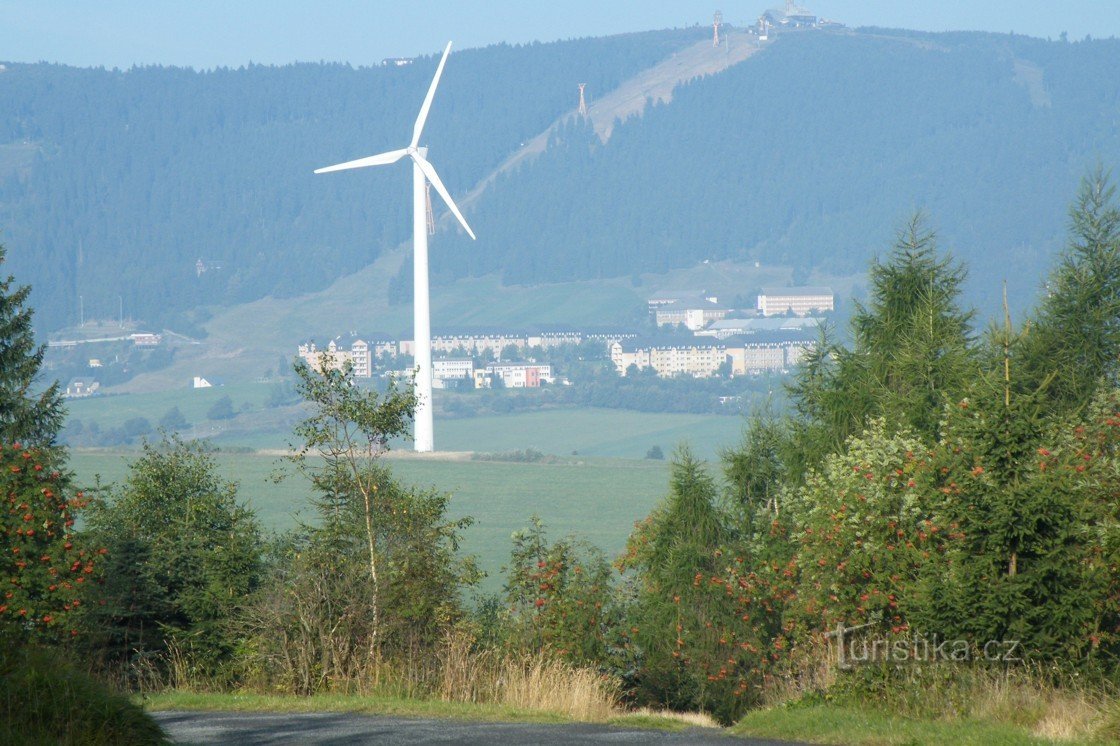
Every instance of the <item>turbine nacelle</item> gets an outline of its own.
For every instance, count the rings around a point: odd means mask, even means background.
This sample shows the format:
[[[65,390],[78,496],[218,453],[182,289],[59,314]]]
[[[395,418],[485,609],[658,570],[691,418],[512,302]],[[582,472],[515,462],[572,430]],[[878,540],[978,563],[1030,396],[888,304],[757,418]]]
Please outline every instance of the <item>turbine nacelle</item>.
[[[435,92],[451,47],[450,41],[446,47],[415,123],[412,140],[406,148],[395,150],[318,169],[313,172],[317,174],[367,167],[392,164],[406,157],[411,158],[426,180],[434,186],[437,192],[471,238],[476,239],[475,235],[442,182],[434,168],[421,152],[419,143]]]

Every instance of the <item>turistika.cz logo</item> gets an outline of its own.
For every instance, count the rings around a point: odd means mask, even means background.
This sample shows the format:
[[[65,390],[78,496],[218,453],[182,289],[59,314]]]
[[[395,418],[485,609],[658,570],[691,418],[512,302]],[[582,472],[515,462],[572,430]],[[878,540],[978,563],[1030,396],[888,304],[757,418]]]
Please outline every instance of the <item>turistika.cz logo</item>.
[[[875,662],[886,662],[900,664],[915,663],[984,661],[994,663],[1022,663],[1020,640],[991,640],[978,643],[963,639],[943,638],[936,633],[929,635],[917,633],[907,636],[878,637],[858,634],[860,630],[871,627],[873,623],[847,627],[840,623],[833,631],[826,634],[831,648],[836,651],[838,668],[850,669],[858,665]]]

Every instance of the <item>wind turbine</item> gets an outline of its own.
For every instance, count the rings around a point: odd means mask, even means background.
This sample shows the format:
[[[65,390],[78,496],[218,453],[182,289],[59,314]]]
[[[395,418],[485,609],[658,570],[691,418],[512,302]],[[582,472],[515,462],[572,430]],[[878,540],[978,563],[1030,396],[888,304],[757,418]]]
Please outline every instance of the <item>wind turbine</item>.
[[[475,235],[459,210],[433,167],[426,158],[428,148],[419,146],[424,125],[451,47],[450,41],[446,47],[415,123],[412,138],[408,147],[315,170],[315,174],[366,167],[392,164],[406,157],[411,158],[413,167],[414,331],[417,406],[415,414],[414,450],[418,452],[431,452],[434,448],[434,430],[432,410],[432,378],[428,260],[427,196],[426,183],[431,183],[471,238],[475,240]]]

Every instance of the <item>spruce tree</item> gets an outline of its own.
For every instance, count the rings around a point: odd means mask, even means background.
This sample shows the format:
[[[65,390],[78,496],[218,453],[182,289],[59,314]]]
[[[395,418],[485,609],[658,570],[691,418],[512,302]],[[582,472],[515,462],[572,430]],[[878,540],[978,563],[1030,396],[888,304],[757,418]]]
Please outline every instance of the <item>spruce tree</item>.
[[[1083,180],[1076,199],[1070,210],[1070,244],[1047,282],[1047,292],[1029,329],[1026,340],[1022,384],[1024,390],[1031,391],[1045,386],[1052,407],[1057,411],[1085,408],[1102,380],[1115,386],[1120,368],[1120,208],[1116,204],[1114,187],[1107,172],[1099,168]]]
[[[982,644],[989,640],[1018,640],[1023,647],[1019,654],[1036,659],[1071,661],[1087,654],[1104,605],[1114,609],[1097,566],[1108,563],[1100,551],[1115,542],[1116,524],[1108,481],[1115,465],[1111,455],[1115,429],[1102,423],[1113,420],[1111,413],[1088,421],[1075,412],[1049,416],[1046,389],[1016,390],[1025,335],[1014,332],[1008,318],[1004,328],[990,333],[986,357],[995,362],[976,377],[965,397],[945,411],[943,442],[937,450],[942,476],[939,513],[959,538],[948,555],[948,571],[935,577],[924,595],[925,614],[922,627]]]
[[[888,260],[874,263],[870,269],[871,299],[867,307],[857,303],[852,323],[856,354],[863,358],[867,385],[875,395],[875,414],[885,416],[888,421],[911,427],[918,435],[936,438],[939,413],[947,392],[959,392],[972,373],[969,350],[973,312],[958,307],[965,275],[964,267],[947,256],[938,256],[935,234],[926,227],[922,214],[915,214],[899,234]]]
[[[56,381],[38,393],[36,387],[46,346],[36,346],[32,326],[33,311],[27,305],[31,287],[16,285],[14,276],[3,277],[0,273],[0,443],[9,444],[19,442],[25,445],[44,447],[53,446],[64,419],[64,411],[59,387]],[[4,247],[0,245],[0,268],[7,254]]]
[[[623,571],[632,571],[636,588],[636,599],[631,611],[631,640],[640,654],[642,669],[635,682],[636,698],[674,709],[700,708],[710,712],[723,700],[720,690],[729,684],[713,682],[712,673],[720,668],[718,639],[724,626],[738,616],[722,613],[721,599],[712,600],[706,589],[712,578],[720,578],[726,561],[720,558],[727,536],[725,521],[717,505],[718,491],[704,464],[682,445],[672,461],[669,497],[631,534],[625,556],[618,562]]]
[[[721,455],[726,479],[731,491],[731,507],[741,514],[745,529],[749,529],[754,516],[762,510],[768,513],[777,512],[778,495],[786,478],[786,454],[789,436],[782,422],[778,420],[769,412],[757,412],[752,415],[739,448],[725,450]]]
[[[883,416],[892,430],[907,428],[931,442],[937,438],[938,418],[946,397],[960,392],[975,371],[971,334],[973,312],[960,308],[959,301],[966,271],[950,257],[939,255],[935,234],[925,226],[923,215],[917,214],[902,228],[886,261],[875,261],[870,268],[870,299],[867,305],[857,303],[851,324],[853,346],[848,348],[825,341],[807,357],[789,390],[799,417],[793,428],[798,447],[790,466],[812,467],[827,453],[841,450],[847,438],[863,429],[871,417]],[[804,470],[793,469],[794,477]]]

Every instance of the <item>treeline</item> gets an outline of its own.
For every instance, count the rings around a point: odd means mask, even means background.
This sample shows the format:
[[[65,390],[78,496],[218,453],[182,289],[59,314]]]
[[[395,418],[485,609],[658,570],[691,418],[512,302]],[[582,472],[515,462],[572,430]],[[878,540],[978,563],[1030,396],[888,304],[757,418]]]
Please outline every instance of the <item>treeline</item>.
[[[538,389],[460,391],[438,391],[434,401],[438,412],[455,417],[468,417],[489,414],[500,414],[566,407],[590,407],[652,412],[737,415],[770,404],[777,410],[784,404],[783,377],[776,374],[753,377],[661,378],[651,371],[621,378],[609,363],[595,371],[572,376],[571,385],[559,384],[544,386]]]
[[[267,294],[286,296],[317,289],[365,264],[411,235],[405,172],[314,178],[313,168],[399,146],[406,138],[438,60],[429,54],[404,67],[355,68],[338,64],[302,64],[199,71],[178,68],[80,69],[57,65],[7,63],[0,82],[0,215],[13,269],[34,286],[39,328],[54,329],[77,322],[79,295],[87,318],[116,317],[121,302],[128,316],[182,329],[203,316],[187,313],[201,306],[249,301]],[[470,188],[519,145],[576,105],[580,81],[601,94],[700,36],[699,28],[460,51],[449,63],[425,137],[445,183],[457,195]],[[201,258],[210,265],[200,277],[194,265]]]
[[[741,445],[724,453],[722,486],[685,452],[675,462],[670,498],[637,529],[620,564],[637,585],[631,643],[640,663],[633,681],[640,698],[712,711],[728,722],[778,688],[806,695],[856,693],[859,702],[911,703],[937,682],[966,680],[977,667],[1004,674],[1016,664],[1048,666],[1051,685],[1071,675],[1115,681],[1119,631],[1116,479],[1120,420],[1120,213],[1107,178],[1098,172],[1086,180],[1071,211],[1071,238],[1037,309],[1016,325],[1008,315],[981,331],[961,298],[965,268],[940,250],[919,216],[902,229],[890,254],[871,266],[869,300],[854,311],[850,345],[825,345],[807,361],[789,388],[793,412],[783,419],[757,414]]]

